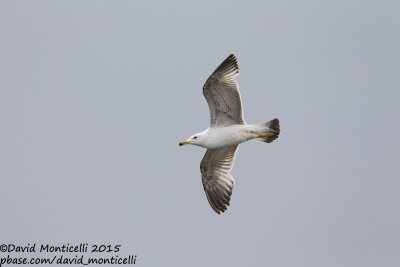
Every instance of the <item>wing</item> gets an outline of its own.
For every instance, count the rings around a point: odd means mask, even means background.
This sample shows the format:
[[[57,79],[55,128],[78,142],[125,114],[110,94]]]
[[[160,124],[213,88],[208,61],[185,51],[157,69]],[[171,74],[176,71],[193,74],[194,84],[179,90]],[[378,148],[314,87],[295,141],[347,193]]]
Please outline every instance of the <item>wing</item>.
[[[203,88],[203,94],[208,103],[210,111],[210,127],[214,127],[227,126],[237,124],[243,124],[245,123],[243,118],[241,100],[237,82],[235,81],[235,77],[239,75],[239,68],[235,56],[231,53],[211,75],[207,80]]]
[[[235,155],[238,145],[232,145],[234,146],[229,146],[218,149],[207,149],[207,150],[201,162],[200,167],[202,178],[203,187],[205,191],[208,200],[211,206],[216,213],[224,212],[229,204],[234,184],[234,179],[229,171],[231,170],[234,162]]]

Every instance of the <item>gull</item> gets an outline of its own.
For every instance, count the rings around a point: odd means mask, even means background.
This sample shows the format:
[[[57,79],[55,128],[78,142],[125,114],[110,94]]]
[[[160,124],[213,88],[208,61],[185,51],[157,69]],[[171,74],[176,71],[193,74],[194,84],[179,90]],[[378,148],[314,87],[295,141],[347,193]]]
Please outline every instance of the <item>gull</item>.
[[[236,58],[232,53],[220,64],[207,80],[203,87],[203,94],[207,101],[210,112],[210,124],[209,128],[199,133],[192,135],[185,141],[180,142],[179,147],[187,144],[196,145],[207,149],[200,165],[203,187],[210,205],[215,212],[219,214],[225,211],[229,205],[235,180],[230,172],[233,166],[236,152],[239,144],[252,139],[266,143],[270,143],[277,139],[280,133],[280,129],[279,120],[276,118],[267,122],[256,124],[247,124],[244,120],[242,112],[242,107],[238,84],[235,79],[239,74],[239,70]]]

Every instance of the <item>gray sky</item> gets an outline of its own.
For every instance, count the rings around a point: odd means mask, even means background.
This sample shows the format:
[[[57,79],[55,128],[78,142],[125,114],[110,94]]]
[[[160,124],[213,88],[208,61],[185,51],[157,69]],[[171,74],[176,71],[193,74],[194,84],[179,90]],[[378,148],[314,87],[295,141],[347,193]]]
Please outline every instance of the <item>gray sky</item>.
[[[400,213],[399,127],[400,5],[397,1],[231,1],[207,1],[194,3],[179,1],[0,1],[0,190],[1,214],[0,242],[24,245],[28,243],[100,243],[122,244],[122,254],[138,254],[137,266],[269,266],[286,267],[399,266]],[[199,166],[204,150],[198,147],[178,147],[178,142],[209,126],[209,110],[201,91],[206,78],[230,52],[237,56],[241,73],[238,80],[243,100],[244,115],[247,123],[258,123],[278,117],[281,122],[281,136],[271,145],[252,141],[240,146],[232,173],[236,179],[230,208],[220,217],[211,210],[202,187]]]

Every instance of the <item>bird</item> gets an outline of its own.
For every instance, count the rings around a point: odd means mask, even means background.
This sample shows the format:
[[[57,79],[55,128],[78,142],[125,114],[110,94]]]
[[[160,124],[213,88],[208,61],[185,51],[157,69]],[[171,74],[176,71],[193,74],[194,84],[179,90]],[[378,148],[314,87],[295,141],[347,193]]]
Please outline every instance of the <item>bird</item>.
[[[264,123],[254,124],[247,124],[244,119],[242,109],[242,102],[237,82],[235,79],[239,74],[239,69],[237,60],[234,54],[230,54],[215,70],[206,81],[203,87],[203,94],[208,104],[210,113],[210,125],[208,129],[190,136],[187,140],[180,142],[179,147],[187,144],[199,146],[207,149],[200,164],[200,169],[203,187],[208,201],[212,209],[218,214],[226,211],[229,205],[235,181],[234,177],[230,173],[234,163],[235,157],[239,144],[252,139],[266,143],[270,143],[277,139],[280,133],[280,125],[278,117]]]

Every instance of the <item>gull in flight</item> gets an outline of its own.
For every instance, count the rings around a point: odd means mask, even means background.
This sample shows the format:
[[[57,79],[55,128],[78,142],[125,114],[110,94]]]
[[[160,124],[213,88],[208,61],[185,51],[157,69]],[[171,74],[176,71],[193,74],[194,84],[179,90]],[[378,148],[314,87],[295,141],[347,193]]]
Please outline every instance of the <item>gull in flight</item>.
[[[279,120],[276,118],[267,122],[256,124],[247,124],[244,120],[242,112],[241,98],[235,77],[239,75],[239,68],[235,57],[232,53],[223,61],[207,80],[203,88],[203,94],[207,101],[210,112],[210,127],[204,131],[193,135],[188,139],[179,143],[179,147],[187,144],[196,145],[207,149],[200,165],[203,187],[210,205],[215,212],[219,214],[225,211],[229,205],[235,180],[230,173],[234,162],[236,151],[240,143],[253,139],[263,142],[270,143],[279,137],[280,131]]]

